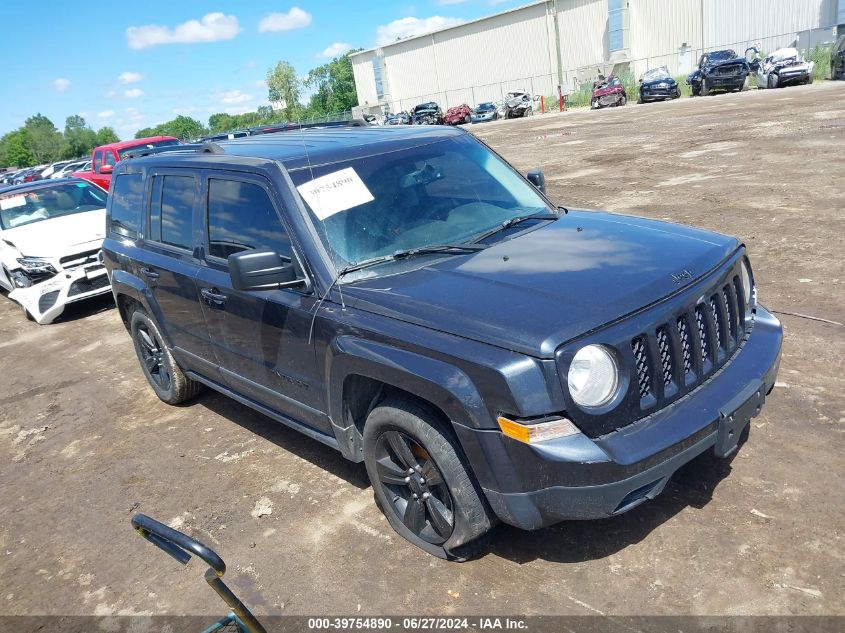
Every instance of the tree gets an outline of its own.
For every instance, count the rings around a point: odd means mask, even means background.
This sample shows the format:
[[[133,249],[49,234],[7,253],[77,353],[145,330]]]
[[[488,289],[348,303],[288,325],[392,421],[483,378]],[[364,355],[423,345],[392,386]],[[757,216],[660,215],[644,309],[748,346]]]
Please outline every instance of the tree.
[[[31,166],[36,164],[34,159],[26,144],[26,137],[22,129],[18,129],[3,136],[0,140],[0,164],[9,167],[13,166],[21,168]]]
[[[61,153],[63,138],[61,134],[49,119],[39,113],[26,119],[23,129],[25,136],[25,143],[37,164],[53,162],[58,158]]]
[[[319,116],[332,113],[343,112],[349,110],[358,103],[351,60],[348,53],[333,59],[328,63],[313,69],[309,72],[305,81],[305,85],[315,90],[308,104],[309,116]],[[349,53],[358,52],[354,50]]]
[[[281,102],[283,106],[283,111],[288,120],[295,121],[301,119],[302,107],[300,103],[301,89],[301,83],[293,66],[288,61],[279,61],[274,68],[269,69],[266,76],[266,82],[268,86],[268,97],[271,102]]]
[[[78,114],[67,117],[65,126],[64,137],[64,143],[62,153],[62,158],[68,159],[88,155],[97,144],[97,139],[95,131],[87,126],[85,119]]]
[[[96,146],[119,142],[120,140],[113,128],[106,126],[96,132]]]

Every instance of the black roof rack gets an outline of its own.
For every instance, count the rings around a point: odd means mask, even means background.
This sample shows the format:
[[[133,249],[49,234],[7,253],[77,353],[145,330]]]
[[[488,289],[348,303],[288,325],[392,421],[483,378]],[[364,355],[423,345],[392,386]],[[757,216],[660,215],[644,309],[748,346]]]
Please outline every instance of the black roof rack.
[[[125,152],[122,157],[123,160],[142,157],[161,153],[176,152],[184,152],[207,153],[220,154],[224,153],[223,148],[215,142],[207,141],[206,142],[185,144],[172,145],[156,147],[141,147]]]

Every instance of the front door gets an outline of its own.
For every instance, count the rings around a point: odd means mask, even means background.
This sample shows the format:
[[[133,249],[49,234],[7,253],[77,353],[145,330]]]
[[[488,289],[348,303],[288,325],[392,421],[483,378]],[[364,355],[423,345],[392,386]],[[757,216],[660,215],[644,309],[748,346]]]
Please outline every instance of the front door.
[[[316,301],[313,295],[294,288],[259,291],[239,291],[232,288],[227,262],[228,256],[248,249],[270,249],[290,260],[296,256],[270,194],[270,185],[261,178],[212,173],[207,178],[205,188],[205,241],[203,261],[196,279],[209,332],[213,341],[224,382],[235,391],[280,413],[325,432],[331,432],[322,387],[316,369],[315,351],[309,336]]]

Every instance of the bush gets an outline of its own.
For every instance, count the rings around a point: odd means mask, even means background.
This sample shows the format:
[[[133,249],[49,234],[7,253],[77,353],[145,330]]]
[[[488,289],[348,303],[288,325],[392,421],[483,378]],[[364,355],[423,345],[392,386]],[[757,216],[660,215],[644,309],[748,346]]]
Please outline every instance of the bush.
[[[821,80],[829,78],[832,49],[830,46],[816,46],[806,52],[806,59],[815,63],[812,75],[814,80]]]

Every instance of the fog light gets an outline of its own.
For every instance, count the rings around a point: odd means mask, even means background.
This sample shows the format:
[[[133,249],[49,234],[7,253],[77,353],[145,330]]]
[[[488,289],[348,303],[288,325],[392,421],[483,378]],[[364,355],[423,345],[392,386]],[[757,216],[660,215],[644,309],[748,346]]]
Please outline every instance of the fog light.
[[[521,442],[531,444],[581,433],[578,428],[569,420],[565,418],[557,418],[549,420],[536,422],[518,422],[502,416],[498,416],[498,423],[503,434]]]

